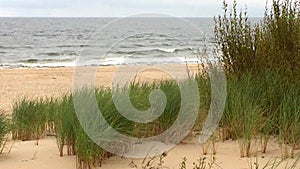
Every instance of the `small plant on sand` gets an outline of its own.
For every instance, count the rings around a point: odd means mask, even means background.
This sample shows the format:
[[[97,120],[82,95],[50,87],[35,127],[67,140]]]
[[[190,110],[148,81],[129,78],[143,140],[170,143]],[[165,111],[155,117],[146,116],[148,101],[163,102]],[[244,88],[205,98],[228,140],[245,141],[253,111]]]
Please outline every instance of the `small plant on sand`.
[[[9,126],[9,120],[7,116],[8,115],[5,115],[3,111],[0,110],[0,155],[3,151],[3,149],[5,145],[7,139],[6,138],[9,131],[10,131]]]
[[[200,158],[196,161],[198,162],[193,162],[193,168],[191,169],[221,169],[221,167],[216,163],[216,159],[215,156],[212,156],[212,159],[208,159],[208,158],[204,156],[205,157],[198,157]],[[185,156],[179,165],[179,169],[188,169],[187,165],[187,161],[188,161],[186,157]]]
[[[206,142],[201,145],[203,146],[202,149],[203,155],[208,155],[210,152],[212,155],[216,155],[217,154],[217,150],[216,143],[218,138],[217,137],[217,132],[219,131],[215,131],[212,135]]]
[[[300,157],[299,157],[290,164],[286,161],[281,160],[279,161],[275,159],[271,159],[264,165],[260,165],[257,158],[255,162],[252,162],[252,160],[250,160],[249,167],[251,169],[294,169],[298,168],[297,165],[299,163]]]
[[[142,169],[161,169],[168,168],[163,165],[164,163],[164,159],[167,155],[167,152],[162,153],[161,155],[155,156],[151,158],[148,158],[146,156],[142,162]]]

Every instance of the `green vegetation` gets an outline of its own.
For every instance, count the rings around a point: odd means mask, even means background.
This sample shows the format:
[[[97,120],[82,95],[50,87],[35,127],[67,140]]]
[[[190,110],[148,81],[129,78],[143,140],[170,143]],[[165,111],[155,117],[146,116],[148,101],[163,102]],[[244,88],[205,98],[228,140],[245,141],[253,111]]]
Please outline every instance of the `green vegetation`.
[[[294,151],[299,145],[299,110],[300,54],[300,5],[299,1],[295,1],[285,0],[284,2],[273,0],[271,9],[266,8],[265,15],[262,21],[253,25],[249,19],[246,12],[237,12],[237,2],[233,3],[232,10],[229,11],[228,5],[224,0],[224,15],[215,19],[215,35],[217,43],[217,51],[219,52],[227,74],[228,82],[228,94],[225,112],[221,124],[224,138],[229,138],[242,140],[240,145],[241,151],[241,156],[250,156],[251,140],[262,139],[262,152],[266,153],[268,140],[272,136],[277,135],[282,148],[282,158],[293,157]],[[292,148],[291,154],[288,155],[290,145]]]
[[[241,146],[240,145],[241,153],[241,157],[250,156],[250,152],[251,142],[258,134],[264,123],[263,118],[263,114],[264,112],[262,108],[259,104],[262,98],[262,90],[257,90],[257,86],[259,89],[260,83],[254,80],[256,79],[250,75],[246,75],[239,78],[233,77],[228,82],[228,91],[227,102],[224,113],[222,127],[230,129],[231,135],[233,139],[239,139]]]
[[[45,100],[29,100],[25,98],[15,104],[14,106],[12,120],[13,125],[12,123],[13,138],[25,141],[27,140],[36,139],[38,145],[38,141],[45,130],[45,126],[47,122],[48,102]]]
[[[288,78],[292,78],[298,75],[299,77],[300,57],[300,20],[299,1],[285,0],[282,2],[277,0],[273,0],[271,9],[266,8],[265,15],[263,19],[260,23],[252,24],[249,19],[246,12],[237,12],[237,4],[235,0],[232,9],[229,13],[228,4],[224,0],[224,15],[217,18],[215,18],[215,37],[218,49],[221,53],[221,59],[228,73],[240,75],[249,72],[259,75],[263,72],[268,71],[275,71]]]
[[[74,109],[73,103],[72,96],[64,96],[61,101],[54,103],[57,105],[57,109],[54,110],[54,123],[57,141],[58,146],[59,148],[60,156],[63,156],[64,148],[66,145],[67,149],[67,155],[75,155],[76,153],[76,149],[75,145],[76,141],[76,132],[78,124],[79,123]]]
[[[279,118],[278,123],[279,121],[279,135],[280,143],[284,145],[283,158],[287,158],[288,156],[287,146],[288,144],[292,146],[291,155],[291,157],[294,157],[294,150],[299,146],[300,140],[300,93],[299,86],[295,86],[290,85],[283,97],[282,101],[280,105]]]
[[[75,95],[83,100],[80,104],[88,104],[90,96],[94,92],[99,110],[109,125],[114,129],[122,134],[141,138],[153,136],[158,134],[169,128],[175,121],[180,110],[181,98],[179,87],[175,81],[163,81],[156,83],[133,83],[128,86],[130,99],[133,105],[136,109],[144,111],[150,108],[149,96],[150,92],[156,89],[161,89],[165,94],[167,100],[167,104],[161,116],[152,122],[145,124],[131,121],[122,116],[118,111],[113,100],[113,91],[110,89],[99,88],[94,91],[92,90],[84,89],[75,93],[74,95],[66,95],[59,99],[43,99],[37,100],[23,99],[15,104],[12,118],[14,139],[24,140],[30,140],[34,139],[38,140],[43,136],[49,133],[54,133],[56,137],[60,156],[67,155],[76,155],[79,168],[91,168],[95,165],[100,165],[102,160],[112,155],[104,150],[91,140],[85,132],[80,124],[75,111],[73,99]],[[125,88],[117,88],[114,94],[118,95],[122,94],[126,94]],[[109,142],[113,142],[117,138],[110,138]],[[183,85],[188,81],[178,85]],[[159,104],[158,102],[151,104]]]
[[[10,128],[9,130],[9,120],[7,115],[5,115],[3,111],[0,111],[0,154],[2,153],[3,149],[4,146],[6,141],[6,137],[9,132]]]
[[[193,168],[191,169],[218,169],[222,167],[219,167],[216,163],[216,159],[213,155],[212,159],[208,159],[207,157],[198,157],[200,158],[196,161],[198,162],[193,162]],[[185,169],[189,168],[187,166],[187,161],[188,159],[184,157],[179,165],[179,169]]]
[[[239,141],[241,157],[250,157],[257,154],[258,150],[253,147],[253,142],[261,141],[263,154],[268,151],[268,142],[271,137],[278,137],[278,142],[282,148],[282,158],[295,157],[295,150],[300,147],[300,50],[300,21],[299,2],[287,0],[283,2],[273,1],[271,9],[266,9],[265,16],[260,23],[252,24],[248,18],[246,12],[238,12],[236,2],[234,2],[232,10],[228,11],[228,5],[224,0],[224,15],[215,19],[215,36],[217,44],[217,50],[220,54],[227,76],[227,97],[225,109],[219,128],[220,138],[215,133],[212,138],[213,144],[217,139],[224,140],[231,139]],[[122,134],[141,138],[154,136],[161,133],[170,127],[176,119],[180,111],[183,98],[179,89],[190,80],[183,81],[180,85],[171,80],[154,83],[144,83],[134,82],[126,88],[113,89],[99,88],[94,91],[84,89],[74,94],[83,98],[90,98],[91,94],[95,94],[98,107],[109,125],[114,129]],[[77,118],[73,101],[75,95],[66,95],[58,99],[44,99],[36,100],[22,99],[14,105],[12,120],[13,139],[27,140],[34,139],[39,140],[44,134],[51,133],[56,135],[60,155],[64,156],[64,148],[67,147],[67,155],[76,155],[78,168],[92,168],[96,165],[101,165],[102,160],[112,155],[93,142],[84,131]],[[167,103],[162,115],[155,120],[146,124],[131,121],[122,116],[114,103],[113,94],[129,94],[130,101],[137,110],[142,111],[148,110],[152,104],[160,104],[159,102],[151,103],[148,98],[152,90],[161,89],[165,94]],[[194,77],[197,81],[201,100],[198,115],[193,131],[200,131],[211,106],[211,90],[210,79],[207,72],[202,70]],[[0,144],[7,131],[5,116],[0,116]],[[206,168],[204,159],[200,159],[199,164],[195,164],[195,168]],[[179,167],[183,168],[187,167],[184,160]],[[82,100],[81,104],[88,104],[90,100]],[[109,138],[112,143],[118,138]],[[277,168],[275,164],[269,168]],[[157,110],[150,110],[150,114]],[[129,108],[123,106],[124,110]]]

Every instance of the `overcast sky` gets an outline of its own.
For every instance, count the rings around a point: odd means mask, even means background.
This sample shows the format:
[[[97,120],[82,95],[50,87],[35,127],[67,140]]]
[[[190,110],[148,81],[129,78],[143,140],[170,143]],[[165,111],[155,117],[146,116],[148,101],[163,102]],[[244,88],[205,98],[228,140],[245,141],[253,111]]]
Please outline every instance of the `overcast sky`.
[[[0,0],[0,16],[17,16],[40,17],[121,17],[144,13],[158,13],[170,15],[178,17],[206,17],[215,16],[222,13],[222,0]],[[243,8],[247,5],[249,15],[254,17],[263,15],[265,6],[265,0],[237,0],[239,8]],[[231,4],[234,0],[227,0]]]

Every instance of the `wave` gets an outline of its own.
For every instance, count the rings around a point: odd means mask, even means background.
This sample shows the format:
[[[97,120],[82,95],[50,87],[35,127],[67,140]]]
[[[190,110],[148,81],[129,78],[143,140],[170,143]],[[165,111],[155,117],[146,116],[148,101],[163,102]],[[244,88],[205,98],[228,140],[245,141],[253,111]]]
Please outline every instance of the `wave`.
[[[59,52],[49,52],[45,53],[39,53],[39,55],[43,55],[52,56],[59,56],[62,54]]]
[[[147,55],[147,51],[119,51],[115,52],[111,52],[114,54],[125,55]],[[109,54],[111,53],[110,51]]]
[[[178,49],[174,48],[160,48],[156,49],[153,49],[153,51],[156,51],[168,53],[173,53]]]
[[[62,48],[72,48],[81,47],[79,48],[86,47],[90,47],[90,45],[59,45],[55,47]]]
[[[71,63],[36,63],[32,64],[24,63],[0,63],[0,67],[7,68],[42,68],[47,67],[51,68],[62,67],[73,67],[77,65],[73,62]]]
[[[162,59],[158,57],[150,58],[134,58],[126,57],[128,58],[123,57],[117,58],[118,57],[115,57],[111,58],[106,58],[101,61],[94,61],[93,64],[96,65],[137,65],[147,65],[166,64],[178,64],[195,63],[199,63],[200,61],[196,58],[175,57],[165,57],[162,61]]]
[[[4,46],[1,46],[0,44],[0,49],[33,49],[33,47],[28,45],[23,46],[19,45]]]
[[[67,62],[72,62],[76,61],[76,59],[68,58],[57,59],[49,58],[39,59],[35,58],[32,58],[24,60],[20,60],[16,63],[52,63]]]
[[[40,68],[47,67],[51,68],[58,67],[65,67],[86,66],[99,66],[120,65],[146,65],[167,64],[177,64],[196,63],[200,63],[200,62],[197,58],[175,57],[164,57],[164,59],[161,59],[161,57],[136,58],[126,57],[106,57],[108,58],[96,59],[98,58],[85,60],[81,62],[76,62],[76,60],[74,59],[37,59],[33,58],[21,61],[17,63],[0,63],[0,67],[9,68],[20,68],[24,67],[29,68]]]
[[[141,50],[129,51],[123,51],[109,52],[109,53],[125,55],[145,55],[159,53],[172,53],[188,51],[193,51],[193,49],[191,48],[156,48],[152,49]]]
[[[145,45],[141,44],[134,44],[135,47],[145,47]]]
[[[53,67],[72,67],[76,66],[76,60],[74,59],[67,59],[69,58],[61,59],[43,59],[29,58],[31,59],[21,60],[17,62],[9,63],[0,63],[0,67],[9,68],[20,68],[24,67],[27,68],[32,68]]]
[[[78,53],[71,51],[67,52],[65,51],[63,52],[53,52],[39,53],[38,55],[55,56],[77,56],[78,54]]]

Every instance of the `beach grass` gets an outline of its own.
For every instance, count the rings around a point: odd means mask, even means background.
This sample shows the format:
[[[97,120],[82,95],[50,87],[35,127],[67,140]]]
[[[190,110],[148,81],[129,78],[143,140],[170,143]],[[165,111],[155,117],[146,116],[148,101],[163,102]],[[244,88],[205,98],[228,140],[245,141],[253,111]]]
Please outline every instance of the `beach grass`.
[[[61,100],[55,103],[57,107],[54,111],[54,117],[53,121],[54,123],[57,142],[59,149],[60,156],[63,156],[64,152],[64,148],[66,145],[67,149],[67,155],[75,155],[76,153],[76,149],[75,145],[76,141],[76,135],[77,125],[79,125],[73,104],[72,95],[65,95]]]
[[[279,110],[279,124],[278,122],[279,128],[279,136],[280,142],[282,149],[282,158],[286,158],[290,157],[294,158],[294,152],[300,142],[300,96],[299,86],[297,85],[293,85],[295,86],[290,85],[283,97]],[[292,147],[290,152],[287,149],[287,145],[289,145]]]
[[[245,75],[246,76],[239,79],[235,78],[228,80],[228,94],[227,101],[224,113],[223,123],[225,128],[229,128],[231,131],[231,135],[234,139],[238,139],[240,144],[240,151],[241,157],[250,157],[250,153],[251,143],[253,139],[255,139],[263,125],[264,121],[263,120],[263,110],[259,104],[259,100],[261,99],[260,95],[255,95],[254,88],[260,86],[256,84],[258,82],[249,75]]]
[[[10,131],[10,121],[8,116],[2,111],[0,111],[0,155],[3,151],[3,149],[7,140],[7,135]]]
[[[12,119],[12,127],[13,137],[14,139],[23,140],[23,141],[35,139],[37,141],[36,144],[38,144],[38,142],[45,130],[45,124],[47,123],[48,103],[47,101],[43,99],[35,100],[30,100],[26,98],[23,98],[18,102],[14,104]]]

